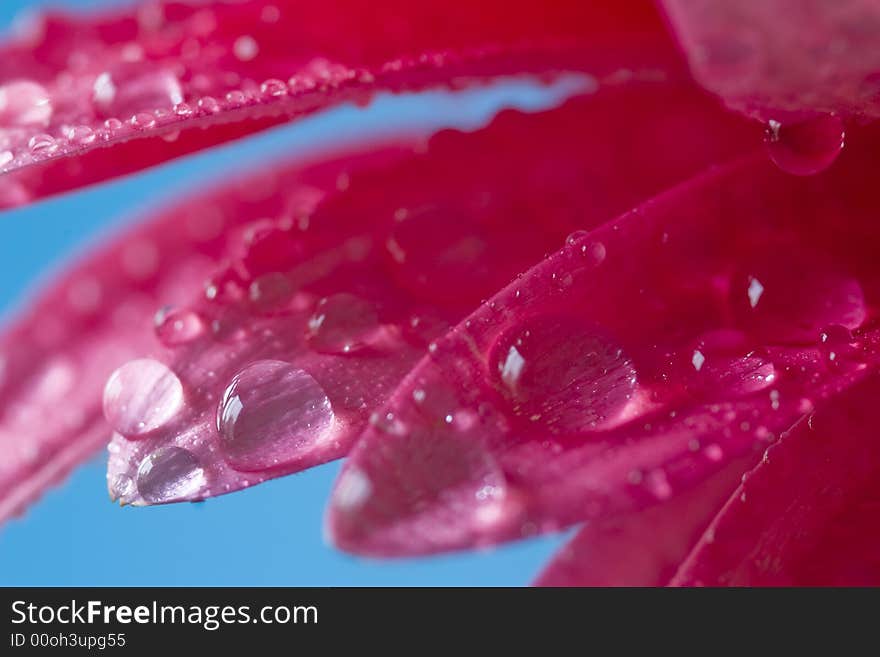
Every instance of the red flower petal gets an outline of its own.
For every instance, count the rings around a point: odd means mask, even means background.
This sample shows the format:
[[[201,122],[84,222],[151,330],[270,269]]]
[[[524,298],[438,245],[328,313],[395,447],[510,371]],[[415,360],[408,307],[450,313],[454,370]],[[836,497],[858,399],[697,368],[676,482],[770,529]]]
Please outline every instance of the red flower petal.
[[[832,402],[820,406],[768,450],[763,461],[744,480],[672,581],[679,585],[880,585],[880,444],[876,439],[874,411],[880,388],[880,379],[875,374]]]
[[[534,583],[539,586],[662,586],[666,585],[736,486],[742,473],[754,458],[732,462],[722,471],[706,481],[666,502],[647,509],[618,515],[588,523],[552,560]]]
[[[156,364],[139,362],[122,372],[104,410],[119,433],[109,467],[112,491],[133,504],[196,499],[227,492],[345,455],[369,418],[423,353],[428,343],[576,227],[593,225],[713,160],[738,150],[751,132],[747,125],[724,113],[689,85],[630,82],[622,86],[609,83],[592,95],[538,116],[508,112],[477,134],[443,133],[432,139],[425,152],[375,166],[351,165],[342,176],[305,188],[296,174],[283,171],[274,186],[278,193],[258,206],[226,193],[210,204],[239,219],[273,218],[256,224],[231,265],[208,285],[208,297],[178,312],[214,329],[177,340],[166,360],[175,377]],[[645,106],[664,106],[669,114],[645,116]],[[675,158],[644,158],[643,152],[675,152]],[[152,399],[145,407],[131,404],[135,398]],[[260,187],[260,175],[248,187]],[[157,470],[153,461],[170,464]]]
[[[586,235],[579,236],[493,298],[438,343],[401,384],[377,422],[358,443],[337,484],[328,517],[331,538],[346,550],[375,555],[424,553],[510,539],[667,500],[688,489],[733,458],[759,452],[821,400],[847,388],[879,355],[872,349],[860,352],[850,331],[861,328],[877,292],[877,196],[868,175],[871,150],[855,148],[827,173],[806,181],[777,172],[759,155],[734,167],[697,179]],[[831,228],[845,217],[846,233]]]
[[[723,97],[730,106],[762,120],[784,121],[808,118],[819,113],[835,113],[842,116],[875,119],[880,117],[880,49],[876,37],[880,27],[880,6],[872,0],[767,0],[760,2],[731,2],[724,0],[662,0],[698,80],[709,89]]]
[[[380,6],[361,0],[304,3],[287,0],[248,2],[184,3],[146,0],[130,11],[86,18],[57,13],[46,14],[0,50],[0,173],[0,207],[9,206],[130,172],[345,101],[367,102],[374,92],[416,90],[439,84],[461,86],[502,74],[539,73],[585,68],[598,77],[623,68],[672,68],[673,49],[650,2],[635,2],[615,10],[568,0],[546,4],[484,1],[477,12],[471,2],[390,2]]]

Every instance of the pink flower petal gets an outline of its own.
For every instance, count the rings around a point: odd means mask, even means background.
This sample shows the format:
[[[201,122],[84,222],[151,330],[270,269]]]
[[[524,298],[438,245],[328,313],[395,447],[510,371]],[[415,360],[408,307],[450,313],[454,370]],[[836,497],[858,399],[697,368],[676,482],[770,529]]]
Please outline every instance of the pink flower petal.
[[[662,586],[666,585],[736,486],[741,475],[757,457],[753,456],[743,460],[735,460],[719,473],[669,501],[650,508],[592,521],[579,531],[573,539],[557,553],[535,582],[536,586]]]
[[[161,331],[169,351],[163,359],[175,378],[166,377],[155,363],[136,362],[119,377],[130,389],[114,392],[104,410],[118,432],[108,468],[112,494],[132,504],[198,499],[235,490],[345,455],[368,421],[434,339],[575,228],[596,224],[657,190],[741,148],[751,130],[744,122],[721,111],[692,86],[633,81],[606,83],[593,94],[537,116],[508,112],[476,134],[441,133],[411,156],[358,162],[306,187],[297,172],[271,172],[275,192],[258,206],[234,194],[223,194],[207,205],[254,224],[231,244],[232,264],[212,279],[197,301],[177,311],[187,337]],[[153,456],[163,463],[170,448],[192,454],[191,460],[176,450],[160,491]],[[645,115],[641,108],[663,105],[670,114]],[[186,327],[193,318],[208,329],[190,334]],[[643,158],[645,152],[675,152],[675,157]],[[244,187],[265,187],[265,172]],[[132,399],[151,399],[147,406],[125,402]],[[185,403],[179,404],[177,380],[181,384]]]
[[[418,554],[507,540],[665,501],[689,489],[733,459],[760,452],[815,405],[846,388],[877,362],[877,351],[859,348],[861,332],[878,291],[876,194],[868,175],[872,139],[864,134],[865,148],[851,148],[830,171],[806,181],[779,173],[761,154],[685,184],[592,233],[579,235],[497,295],[438,342],[406,378],[356,446],[341,475],[328,515],[329,535],[343,549],[370,555]],[[361,493],[352,501],[350,480]],[[847,232],[833,228],[846,218]]]
[[[723,97],[730,106],[762,120],[790,121],[808,118],[820,114],[835,113],[841,116],[874,119],[880,117],[880,49],[876,37],[880,27],[880,6],[872,0],[767,0],[760,2],[731,2],[723,0],[662,0],[686,54],[695,76],[707,88]]]
[[[768,450],[762,462],[745,478],[672,581],[678,585],[812,585],[863,586],[880,584],[880,451],[873,414],[880,389],[880,379],[874,374],[854,387],[846,394],[821,405]]]
[[[470,2],[391,2],[380,6],[361,0],[304,3],[291,0],[197,3],[145,0],[127,11],[84,17],[51,12],[38,18],[0,49],[0,174],[0,207],[7,207],[141,169],[164,160],[242,136],[340,102],[367,102],[376,91],[410,91],[443,84],[458,87],[504,74],[539,73],[584,69],[600,78],[618,69],[673,68],[673,49],[650,2],[636,2],[614,10],[566,0],[549,4],[484,2],[476,12]],[[640,48],[622,46],[635,40]]]

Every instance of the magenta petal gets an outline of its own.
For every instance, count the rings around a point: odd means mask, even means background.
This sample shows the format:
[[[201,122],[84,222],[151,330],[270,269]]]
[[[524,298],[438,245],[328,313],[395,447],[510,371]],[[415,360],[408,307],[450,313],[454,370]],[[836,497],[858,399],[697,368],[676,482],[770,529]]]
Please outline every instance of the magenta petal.
[[[439,341],[407,377],[357,445],[343,471],[330,505],[328,524],[331,537],[343,549],[373,555],[417,554],[507,540],[665,501],[692,487],[736,457],[756,456],[821,400],[845,389],[877,361],[877,352],[860,341],[880,280],[874,253],[878,240],[875,192],[865,173],[872,156],[869,142],[863,150],[851,149],[831,171],[806,181],[780,173],[759,155],[679,187],[592,233],[572,236],[565,247],[515,281]],[[847,233],[828,229],[845,216]]]
[[[762,462],[745,478],[674,578],[676,585],[812,585],[863,586],[880,584],[880,451],[873,414],[880,389],[880,380],[875,374],[840,397],[818,406],[815,412],[796,425],[768,450]]]
[[[398,151],[342,162],[305,181],[297,170],[257,174],[246,187],[261,188],[269,178],[276,193],[256,205],[238,192],[221,194],[207,205],[253,225],[230,244],[231,265],[211,279],[198,299],[164,322],[159,333],[169,350],[163,359],[182,386],[185,403],[160,426],[141,432],[139,425],[154,427],[152,408],[110,401],[107,416],[118,431],[108,469],[113,494],[135,504],[197,499],[228,492],[346,455],[356,437],[433,340],[577,227],[592,226],[678,179],[740,149],[750,132],[749,125],[722,111],[691,86],[633,81],[607,83],[592,94],[540,115],[505,112],[489,127],[472,135],[446,131],[409,154]],[[170,447],[193,453],[199,474],[184,473],[185,486],[170,485],[165,493],[144,495],[129,482],[139,482],[146,466],[152,483],[157,474],[150,455]],[[158,399],[161,410],[177,406],[177,388],[151,363],[135,363],[126,398]],[[675,159],[640,158],[632,143],[665,151],[668,138],[677,142]],[[641,108],[660,104],[671,109],[671,116],[643,116]],[[670,136],[667,126],[687,127],[691,139]],[[206,329],[200,332],[187,329],[194,317]],[[175,464],[168,480],[180,475]]]
[[[725,469],[693,488],[664,503],[645,509],[592,521],[578,531],[575,537],[557,553],[535,582],[536,586],[664,586],[668,583],[738,483],[741,473],[750,465],[748,459],[732,462]]]
[[[635,2],[614,10],[567,0],[544,4],[485,1],[478,12],[465,2],[386,2],[380,6],[364,0],[339,0],[331,3],[284,0],[185,3],[144,0],[128,10],[89,17],[52,13],[38,17],[0,48],[0,174],[0,209],[124,174],[342,102],[367,102],[376,91],[412,91],[443,84],[458,87],[504,75],[586,69],[600,78],[619,69],[678,68],[671,43],[651,2]]]
[[[730,106],[762,120],[788,121],[808,118],[817,114],[835,113],[843,117],[880,118],[880,48],[876,36],[880,28],[880,6],[872,0],[766,0],[758,2],[732,2],[724,0],[662,0],[696,77],[707,88],[723,97]]]
[[[198,284],[208,273],[224,242],[219,236],[191,235],[179,228],[193,219],[181,213],[169,213],[115,238],[63,272],[0,335],[0,395],[4,401],[0,410],[0,523],[20,510],[110,439],[110,431],[101,415],[101,391],[110,373],[122,363],[153,348],[152,316],[161,304],[181,302],[180,291]]]

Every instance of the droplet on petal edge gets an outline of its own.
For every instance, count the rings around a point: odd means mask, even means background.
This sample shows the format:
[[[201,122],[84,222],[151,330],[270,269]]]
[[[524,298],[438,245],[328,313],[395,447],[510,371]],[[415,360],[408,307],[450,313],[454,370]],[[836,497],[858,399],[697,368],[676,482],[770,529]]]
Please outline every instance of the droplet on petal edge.
[[[491,0],[478,13],[431,0],[451,24],[460,25],[454,37],[438,36],[434,23],[435,9],[424,5],[395,9],[396,39],[381,37],[387,17],[357,0],[342,0],[333,7],[282,0],[272,3],[217,3],[209,8],[183,5],[148,22],[149,28],[134,40],[123,25],[144,25],[137,7],[86,16],[52,13],[50,31],[38,20],[5,41],[16,77],[0,83],[0,145],[14,155],[4,167],[22,192],[0,198],[5,208],[137,170],[346,101],[368,102],[378,91],[414,91],[443,84],[454,86],[507,75],[590,69],[591,49],[579,45],[596,36],[618,35],[610,47],[617,65],[679,67],[671,44],[660,28],[660,18],[650,3],[623,11],[599,11],[570,0],[547,7],[523,7],[512,24],[506,2]],[[88,166],[70,167],[62,159],[84,156],[88,150]],[[442,58],[422,51],[430,34],[433,52],[445,52]],[[296,65],[291,63],[289,45],[297,43]],[[624,43],[619,34],[624,25],[633,43]],[[165,141],[144,145],[138,141],[158,137]],[[522,43],[529,43],[529,57],[521,57]]]

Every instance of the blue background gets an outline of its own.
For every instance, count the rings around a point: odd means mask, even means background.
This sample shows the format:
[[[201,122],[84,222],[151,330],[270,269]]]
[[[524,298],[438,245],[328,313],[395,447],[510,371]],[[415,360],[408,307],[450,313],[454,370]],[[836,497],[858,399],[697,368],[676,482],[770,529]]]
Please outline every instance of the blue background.
[[[526,585],[560,544],[562,537],[549,537],[486,551],[415,560],[385,561],[361,560],[339,553],[324,543],[321,532],[323,507],[339,464],[331,464],[204,503],[124,510],[108,502],[102,455],[79,469],[63,485],[51,491],[23,517],[0,528],[0,585]],[[2,217],[0,311],[6,317],[49,274],[104,231],[219,174],[265,161],[274,154],[306,153],[331,140],[389,130],[389,126],[478,127],[503,105],[534,109],[556,103],[572,86],[564,83],[547,92],[523,82],[508,82],[489,89],[452,96],[436,93],[417,96],[379,98],[368,110],[346,107],[130,177],[8,213]],[[0,5],[0,25],[5,29],[20,9],[31,10],[47,2],[4,0]],[[83,7],[116,4],[114,0],[57,0],[51,4]]]

